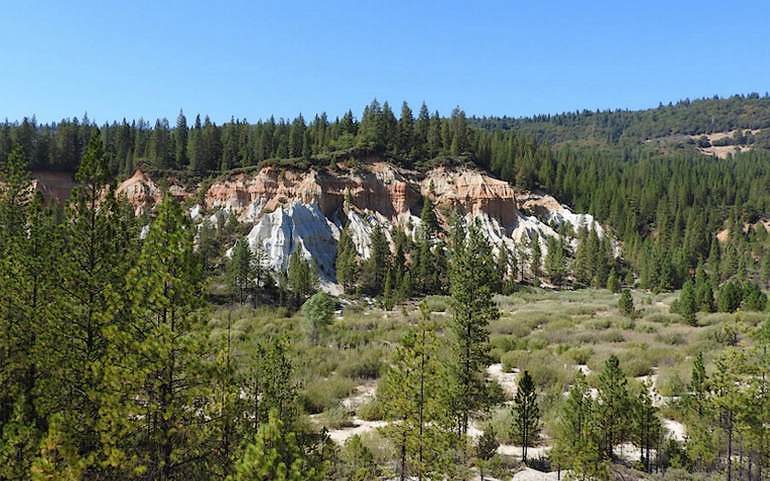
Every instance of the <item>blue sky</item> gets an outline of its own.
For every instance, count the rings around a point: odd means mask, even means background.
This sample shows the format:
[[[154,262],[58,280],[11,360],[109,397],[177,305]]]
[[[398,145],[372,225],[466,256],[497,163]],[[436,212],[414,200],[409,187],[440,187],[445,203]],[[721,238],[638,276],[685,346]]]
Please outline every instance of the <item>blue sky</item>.
[[[86,113],[98,121],[137,117],[174,119],[180,107],[188,114],[206,113],[219,123],[233,116],[253,120],[273,114],[286,117],[325,111],[334,117],[351,107],[356,114],[374,96],[398,106],[405,99],[416,108],[422,100],[443,113],[460,104],[469,114],[526,115],[589,108],[644,108],[680,98],[770,91],[770,1],[659,1],[417,1],[208,1],[38,1],[16,2],[0,16],[0,118],[18,119],[34,113],[43,122]]]

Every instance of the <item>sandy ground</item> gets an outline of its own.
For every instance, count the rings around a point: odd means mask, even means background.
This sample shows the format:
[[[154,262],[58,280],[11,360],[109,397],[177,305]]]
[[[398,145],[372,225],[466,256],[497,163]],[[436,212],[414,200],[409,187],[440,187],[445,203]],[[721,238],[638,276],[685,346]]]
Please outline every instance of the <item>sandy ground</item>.
[[[518,370],[511,372],[504,372],[502,363],[500,363],[490,365],[487,369],[487,373],[490,378],[496,380],[502,387],[504,391],[508,396],[512,397],[516,394],[517,384]]]
[[[374,431],[387,425],[386,421],[365,421],[356,417],[352,419],[353,426],[329,431],[329,438],[340,445],[344,445],[348,439],[355,435],[360,435]]]
[[[341,403],[343,407],[351,411],[355,411],[362,405],[375,398],[377,385],[376,381],[371,381],[364,384],[357,386],[354,393],[349,397],[344,399]]]

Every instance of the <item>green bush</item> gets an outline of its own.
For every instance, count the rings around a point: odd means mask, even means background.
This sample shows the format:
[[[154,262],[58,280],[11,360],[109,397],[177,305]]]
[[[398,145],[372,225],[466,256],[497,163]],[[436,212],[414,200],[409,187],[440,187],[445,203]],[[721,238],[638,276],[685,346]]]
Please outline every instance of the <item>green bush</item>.
[[[430,312],[448,312],[450,305],[450,298],[447,296],[442,296],[432,295],[430,296],[426,296],[424,300]]]
[[[358,417],[364,420],[369,421],[375,421],[382,420],[384,416],[382,408],[382,404],[378,399],[374,398],[363,404],[358,408],[357,413]]]
[[[605,332],[600,335],[600,339],[604,342],[616,343],[620,343],[625,341],[625,337],[621,331],[614,329]]]
[[[307,385],[301,394],[300,399],[302,404],[307,412],[314,414],[320,413],[333,407],[337,406],[340,400],[348,396],[353,392],[355,385],[350,379],[338,376],[333,376],[326,379],[320,379],[312,382]]]
[[[332,407],[323,412],[318,418],[321,425],[329,429],[337,429],[354,426],[349,412],[342,406],[338,404],[338,405]]]
[[[594,354],[594,350],[590,347],[586,346],[580,347],[573,347],[567,351],[567,356],[576,364],[583,365],[588,363],[588,362]]]
[[[675,345],[682,345],[686,343],[686,339],[683,334],[676,332],[671,333],[657,334],[656,340],[662,343],[674,346]]]
[[[383,351],[379,348],[369,347],[371,348],[352,351],[348,351],[349,353],[348,358],[341,362],[337,370],[340,375],[354,379],[378,379],[383,362]]]

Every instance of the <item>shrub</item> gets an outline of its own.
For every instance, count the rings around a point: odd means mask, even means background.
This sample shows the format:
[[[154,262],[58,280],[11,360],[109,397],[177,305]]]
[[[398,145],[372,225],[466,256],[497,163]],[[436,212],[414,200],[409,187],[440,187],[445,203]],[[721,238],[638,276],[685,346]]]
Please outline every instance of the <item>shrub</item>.
[[[341,375],[349,378],[358,379],[378,379],[382,365],[383,353],[381,349],[375,348],[366,349],[351,351],[348,359],[340,363],[337,372]]]
[[[382,408],[382,403],[378,399],[374,398],[363,404],[358,408],[357,413],[358,417],[364,420],[369,421],[375,421],[382,420],[384,416]]]
[[[352,393],[354,389],[354,383],[350,379],[338,376],[333,376],[329,378],[316,380],[307,385],[301,395],[301,401],[307,412],[314,414],[320,413],[337,405],[339,401]]]
[[[674,345],[682,345],[686,343],[686,340],[683,334],[674,332],[676,333],[671,333],[659,334],[655,337],[657,341],[665,344]]]
[[[618,330],[614,329],[602,333],[601,338],[604,342],[617,343],[624,342],[625,338],[622,332]]]
[[[572,348],[567,352],[567,356],[576,364],[582,365],[587,364],[589,360],[594,354],[594,351],[591,347],[584,346]]]
[[[350,414],[342,405],[338,404],[323,412],[319,418],[322,425],[328,429],[337,429],[354,426],[353,425]]]
[[[449,310],[449,297],[445,296],[439,296],[433,295],[431,296],[427,296],[424,300],[430,312],[445,312]]]

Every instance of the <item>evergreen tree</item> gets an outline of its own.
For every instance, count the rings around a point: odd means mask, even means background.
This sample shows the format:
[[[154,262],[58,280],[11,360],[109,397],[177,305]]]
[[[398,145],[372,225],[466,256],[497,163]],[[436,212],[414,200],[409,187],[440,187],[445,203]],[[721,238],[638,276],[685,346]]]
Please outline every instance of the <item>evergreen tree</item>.
[[[678,310],[679,312],[687,323],[692,326],[697,326],[697,319],[696,315],[698,308],[694,284],[690,279],[684,284],[678,300]]]
[[[311,264],[312,261],[306,260],[298,248],[290,257],[287,272],[287,287],[293,294],[295,305],[300,305],[317,289],[318,283],[318,276],[316,272],[314,264]]]
[[[575,382],[570,389],[569,393],[560,411],[557,426],[557,434],[551,456],[561,466],[568,467],[579,477],[583,479],[601,479],[606,478],[608,465],[601,447],[602,436],[596,421],[596,405],[592,398],[584,375],[578,370]]]
[[[297,400],[298,396],[298,386],[295,380],[295,369],[289,352],[290,346],[285,338],[271,336],[258,342],[254,351],[249,357],[247,367],[242,374],[241,381],[242,399],[245,404],[246,421],[242,427],[243,431],[243,437],[248,438],[255,436],[260,428],[268,419],[269,413],[273,412],[285,426],[291,426],[295,423],[298,412]]]
[[[123,326],[112,324],[105,329],[108,345],[105,374],[105,398],[101,407],[100,432],[107,456],[104,464],[126,472],[143,472],[152,479],[167,480],[198,474],[206,467],[209,418],[207,407],[211,392],[206,375],[209,356],[206,333],[197,310],[200,306],[201,267],[193,251],[193,231],[179,205],[166,198],[158,207],[157,217],[151,225],[137,260],[127,275],[126,288],[130,298],[128,323]]]
[[[492,298],[495,275],[493,258],[491,250],[478,225],[474,223],[469,228],[467,237],[463,240],[458,240],[451,257],[450,274],[450,292],[452,297],[453,315],[451,326],[454,342],[453,376],[457,387],[457,417],[459,433],[463,434],[467,432],[470,417],[486,407],[485,367],[489,364],[489,323],[499,318],[499,312]]]
[[[566,255],[561,237],[548,237],[547,244],[547,251],[544,263],[546,271],[552,283],[559,285],[563,280],[566,272]]]
[[[248,240],[244,238],[238,240],[233,248],[231,256],[228,262],[227,269],[228,281],[234,297],[240,304],[244,303],[248,295],[252,292],[255,285],[256,270],[254,257],[249,245]]]
[[[607,459],[614,459],[614,447],[625,439],[630,422],[629,415],[630,401],[626,385],[627,381],[624,374],[620,368],[619,359],[612,354],[605,363],[604,367],[598,378],[598,394],[596,410],[596,420],[603,436],[601,445]]]
[[[445,410],[444,397],[446,378],[440,356],[440,347],[435,331],[429,320],[429,314],[425,305],[421,305],[423,319],[417,327],[411,330],[404,336],[393,357],[393,361],[384,378],[380,394],[386,419],[391,422],[384,433],[398,451],[398,472],[401,479],[406,479],[410,473],[421,479],[431,479],[445,472],[453,437]]]
[[[110,186],[105,187],[109,173],[99,130],[94,128],[76,176],[80,184],[73,193],[72,202],[66,212],[67,220],[62,226],[60,253],[56,263],[58,267],[57,293],[49,299],[56,313],[47,329],[40,331],[39,345],[46,363],[40,370],[51,375],[41,377],[40,386],[46,393],[48,408],[59,415],[57,427],[62,431],[56,435],[76,445],[87,475],[93,475],[101,456],[97,425],[102,404],[101,395],[104,389],[102,378],[106,368],[105,358],[108,341],[104,333],[106,327],[122,322],[125,309],[125,276],[135,256],[136,247],[132,213],[122,212]]]
[[[347,227],[341,229],[340,238],[337,247],[336,267],[337,281],[346,291],[352,288],[357,284],[358,266],[358,254],[353,240]]]
[[[615,268],[613,267],[610,272],[609,276],[608,276],[606,288],[612,293],[616,293],[620,292],[620,283]]]
[[[643,382],[642,387],[632,407],[633,433],[632,437],[636,446],[640,448],[640,460],[646,472],[652,472],[652,460],[651,453],[652,449],[658,446],[658,440],[662,433],[662,426],[657,416],[657,410],[653,403],[650,393],[651,385]]]
[[[542,254],[539,237],[539,234],[535,234],[534,238],[530,239],[530,270],[532,275],[536,278],[540,275],[542,266]]]
[[[538,439],[540,428],[540,414],[534,382],[528,371],[525,370],[518,383],[512,411],[512,415],[514,420],[513,429],[513,435],[521,447],[521,452],[522,462],[527,463],[527,448],[534,445]]]
[[[175,158],[175,164],[177,168],[185,168],[189,164],[188,149],[188,141],[189,131],[186,118],[181,109],[177,118],[176,125],[174,132]]]
[[[303,306],[303,313],[307,321],[310,340],[314,344],[318,343],[322,332],[326,327],[332,323],[335,306],[334,302],[330,296],[323,292],[318,292],[311,297]]]
[[[499,444],[496,438],[496,434],[492,426],[488,426],[484,431],[477,441],[476,452],[476,456],[478,460],[480,481],[485,481],[484,472],[485,466],[496,454]]]
[[[362,270],[362,283],[366,292],[371,295],[376,296],[383,294],[387,275],[390,269],[390,249],[388,241],[381,226],[376,222],[370,236],[370,255],[364,262]]]
[[[618,308],[623,315],[627,316],[633,316],[635,310],[630,290],[624,289],[621,294],[618,304]]]
[[[323,481],[326,468],[325,464],[315,465],[310,457],[303,450],[296,433],[288,430],[275,411],[271,411],[268,422],[260,427],[253,443],[247,445],[243,455],[236,465],[235,473],[232,477],[233,481],[269,480],[274,481]]]

